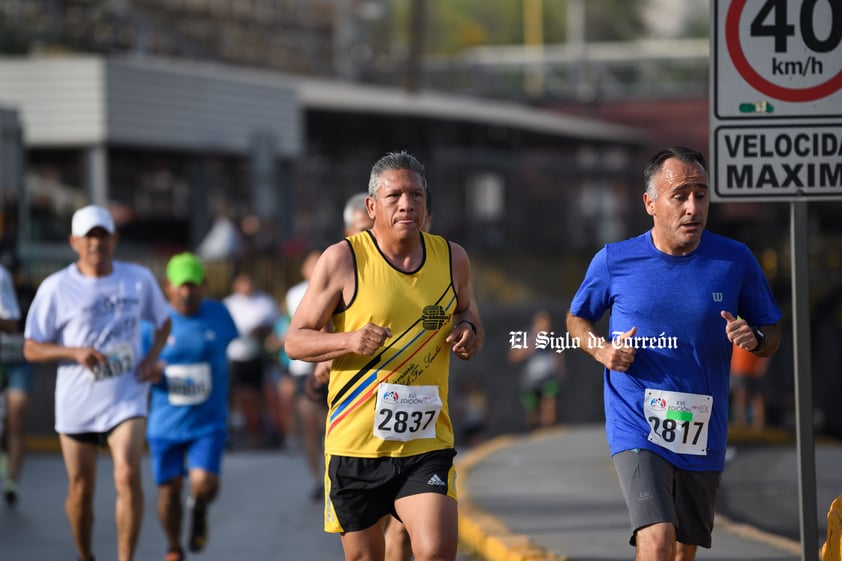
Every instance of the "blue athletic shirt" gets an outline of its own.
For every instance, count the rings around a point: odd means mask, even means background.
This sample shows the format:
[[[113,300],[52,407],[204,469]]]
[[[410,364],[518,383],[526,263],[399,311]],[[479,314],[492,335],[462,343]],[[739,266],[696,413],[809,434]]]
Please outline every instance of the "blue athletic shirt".
[[[159,383],[151,386],[147,434],[148,438],[163,438],[176,441],[191,440],[215,431],[223,431],[227,429],[228,369],[226,350],[229,342],[238,336],[237,329],[227,308],[220,302],[204,299],[197,314],[193,316],[184,316],[170,308],[169,312],[172,322],[171,333],[160,355],[160,360],[166,363],[168,372]],[[191,390],[194,379],[189,377],[179,378],[176,374],[196,370],[207,371],[209,366],[210,388],[203,381],[204,391],[196,398]],[[152,343],[148,325],[143,325],[144,346]]]
[[[686,256],[672,256],[655,249],[650,232],[618,243],[608,244],[595,255],[571,305],[572,315],[596,322],[610,309],[609,339],[637,326],[636,337],[651,337],[646,348],[638,348],[634,361],[626,373],[605,369],[604,398],[607,438],[611,454],[635,448],[653,450],[678,468],[696,471],[719,471],[723,470],[727,439],[729,376],[732,345],[725,334],[725,321],[719,313],[724,310],[743,318],[752,326],[776,324],[782,315],[759,264],[746,245],[704,230],[698,249]],[[649,442],[650,425],[643,410],[646,388],[713,396],[706,455],[677,453]]]

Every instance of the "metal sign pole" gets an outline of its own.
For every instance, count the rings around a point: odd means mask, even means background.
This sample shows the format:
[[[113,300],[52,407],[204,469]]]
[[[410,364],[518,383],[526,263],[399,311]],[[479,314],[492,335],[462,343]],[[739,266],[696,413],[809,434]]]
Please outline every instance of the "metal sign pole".
[[[818,559],[818,544],[815,451],[813,425],[812,387],[809,285],[808,281],[807,200],[790,201],[791,219],[791,250],[794,365],[797,429],[800,524],[802,551],[802,561],[813,561]]]
[[[839,171],[839,140],[842,136],[842,19],[842,2],[818,2],[814,0],[716,0],[712,2],[711,34],[711,169],[716,171],[710,198],[714,201],[790,202],[794,375],[796,406],[800,524],[803,561],[817,561],[818,543],[812,381],[807,232],[808,201],[837,199],[842,195],[842,175]]]

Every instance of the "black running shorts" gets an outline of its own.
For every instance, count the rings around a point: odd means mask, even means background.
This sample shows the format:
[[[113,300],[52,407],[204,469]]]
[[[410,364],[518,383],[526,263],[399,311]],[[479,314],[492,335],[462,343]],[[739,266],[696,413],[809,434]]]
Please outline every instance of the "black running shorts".
[[[62,433],[66,436],[80,443],[91,444],[101,448],[108,448],[108,439],[113,432],[122,424],[132,419],[145,417],[136,416],[125,419],[106,431],[100,432],[67,433]]]
[[[229,374],[232,388],[251,388],[260,391],[263,385],[263,375],[264,365],[262,357],[246,361],[229,361]]]
[[[397,499],[422,493],[435,493],[449,496],[456,500],[454,459],[456,452],[453,448],[401,458],[361,458],[342,456],[328,456],[327,470],[329,489],[329,498],[325,518],[325,530],[331,532],[359,531],[371,527],[387,514],[397,515],[393,506]]]

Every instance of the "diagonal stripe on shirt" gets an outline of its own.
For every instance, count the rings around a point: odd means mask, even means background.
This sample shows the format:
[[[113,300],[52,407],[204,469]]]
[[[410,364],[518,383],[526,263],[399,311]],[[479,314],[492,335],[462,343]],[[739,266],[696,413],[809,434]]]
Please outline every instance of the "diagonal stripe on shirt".
[[[351,394],[346,396],[335,408],[328,420],[329,424],[328,432],[349,413],[354,410],[371,397],[379,384],[389,378],[398,371],[434,338],[440,329],[432,331],[422,329],[415,335],[386,362],[365,378]],[[426,333],[432,334],[424,341],[408,356],[399,364],[393,368],[382,379],[378,379],[378,374],[388,367],[392,363],[400,358],[402,354],[414,344],[414,343]],[[341,392],[347,392],[353,384],[360,380],[377,362],[373,360],[368,363],[342,388]],[[454,305],[456,298],[454,294],[445,306],[446,311]],[[408,331],[417,325],[421,318],[401,334],[401,338],[407,335]],[[333,404],[337,403],[342,396],[340,395],[334,399]],[[378,355],[377,359],[379,360],[388,348]],[[395,340],[389,347],[393,346]]]
[[[385,376],[381,379],[377,380],[377,374],[382,368],[373,373],[369,380],[373,381],[376,380],[376,383],[369,383],[361,385],[355,393],[358,395],[363,389],[367,388],[367,390],[355,404],[347,406],[354,399],[351,397],[339,408],[334,413],[331,417],[327,433],[330,433],[341,420],[351,412],[369,399],[374,393],[381,382],[385,382],[396,372],[397,372],[432,340],[440,330],[440,329],[429,332],[430,336],[424,341],[408,356]],[[417,340],[425,331],[421,331],[413,340]],[[410,346],[411,342],[406,346]],[[397,357],[397,353],[393,359]]]
[[[344,397],[358,381],[377,364],[382,360],[384,354],[392,348],[423,320],[423,314],[405,330],[394,339],[390,344],[377,354],[356,373],[350,379],[337,393],[330,405],[333,407]],[[452,283],[446,287],[444,293],[434,302],[437,304],[445,297],[452,287]],[[455,291],[450,300],[445,306],[446,310],[450,308],[454,303],[456,299]],[[396,355],[402,353],[411,342],[403,347]],[[379,368],[382,369],[388,362]],[[370,384],[370,379],[365,381]]]

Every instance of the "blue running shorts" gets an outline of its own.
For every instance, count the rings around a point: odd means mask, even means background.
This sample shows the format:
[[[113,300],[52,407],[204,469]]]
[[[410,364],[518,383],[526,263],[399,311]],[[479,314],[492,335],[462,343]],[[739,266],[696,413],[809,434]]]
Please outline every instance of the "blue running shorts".
[[[221,465],[226,439],[226,432],[223,430],[210,433],[192,440],[178,441],[162,438],[148,438],[153,476],[157,485],[185,476],[192,469],[201,469],[219,476],[221,469]]]

